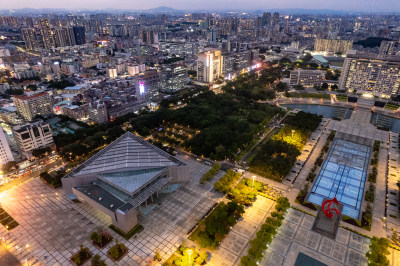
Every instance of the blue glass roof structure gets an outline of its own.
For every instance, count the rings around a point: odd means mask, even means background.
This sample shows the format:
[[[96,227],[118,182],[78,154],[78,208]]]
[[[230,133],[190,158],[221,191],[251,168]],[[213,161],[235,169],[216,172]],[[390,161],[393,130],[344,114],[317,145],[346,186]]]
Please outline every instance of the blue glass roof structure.
[[[359,219],[361,206],[371,150],[369,146],[359,144],[345,140],[336,138],[333,142],[326,159],[308,197],[308,201],[316,204],[320,206],[325,198],[337,198],[339,202],[343,204],[343,209],[342,213],[355,219]]]

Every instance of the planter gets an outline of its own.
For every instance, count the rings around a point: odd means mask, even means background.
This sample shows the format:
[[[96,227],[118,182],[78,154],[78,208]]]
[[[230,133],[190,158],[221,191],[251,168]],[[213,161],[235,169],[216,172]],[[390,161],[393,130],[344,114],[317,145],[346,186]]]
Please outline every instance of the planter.
[[[122,255],[116,260],[109,255],[107,251],[107,257],[109,258],[114,262],[118,262],[119,261],[128,254],[129,250],[128,248],[125,253]]]
[[[88,261],[89,262],[92,257],[93,254],[89,251],[87,251],[88,256],[84,261],[79,264],[76,264],[73,260],[73,258],[75,255],[79,253],[79,250],[78,253],[75,253],[70,259],[71,264],[77,266],[85,265]]]
[[[100,250],[103,249],[111,243],[113,239],[111,235],[109,233],[105,232],[102,233],[103,237],[107,237],[110,239],[104,243],[103,246],[99,246],[95,241],[92,241],[92,243],[96,248]]]

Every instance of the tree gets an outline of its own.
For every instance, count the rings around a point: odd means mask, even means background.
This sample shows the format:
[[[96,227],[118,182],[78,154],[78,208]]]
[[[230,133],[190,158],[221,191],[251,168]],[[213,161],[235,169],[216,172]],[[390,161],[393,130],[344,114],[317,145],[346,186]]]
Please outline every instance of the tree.
[[[322,82],[321,88],[325,90],[328,89],[329,85],[325,82],[323,84]]]
[[[287,83],[279,82],[276,86],[277,91],[281,92],[286,91],[288,87]]]
[[[39,88],[34,84],[29,84],[27,87],[27,89],[29,89],[33,91],[35,91]]]
[[[0,165],[0,170],[4,172],[5,173],[9,172],[11,169],[16,167],[17,166],[15,161],[10,161],[2,165]]]
[[[296,90],[304,90],[305,89],[303,85],[299,84],[295,85],[292,87]]]
[[[99,254],[95,254],[97,255],[94,255],[91,261],[91,266],[105,266],[107,265],[104,260],[101,260],[101,258]]]
[[[369,262],[370,265],[383,266],[389,265],[389,261],[387,257],[386,256],[390,254],[390,251],[388,250],[390,245],[390,241],[385,237],[380,238],[374,237],[372,237],[370,246],[366,256],[368,258]]]
[[[44,147],[42,148],[38,148],[32,151],[32,155],[37,158],[41,158],[48,155],[50,152],[51,154],[51,148],[49,147]]]

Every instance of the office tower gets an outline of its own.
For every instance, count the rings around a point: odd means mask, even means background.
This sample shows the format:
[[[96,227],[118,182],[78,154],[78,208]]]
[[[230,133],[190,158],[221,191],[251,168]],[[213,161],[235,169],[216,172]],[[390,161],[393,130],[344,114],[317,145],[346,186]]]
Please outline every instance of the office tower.
[[[271,18],[271,13],[269,12],[267,13],[263,13],[262,22],[262,26],[267,26],[271,25],[272,21]]]
[[[321,86],[323,78],[324,78],[324,73],[320,70],[304,70],[299,69],[291,71],[289,85],[292,87],[296,85],[301,85],[305,87],[312,87],[317,86],[317,87]]]
[[[279,14],[280,13],[276,12],[273,14],[273,18],[272,25],[274,25],[278,24],[279,20]]]
[[[217,50],[212,50],[199,54],[197,57],[197,79],[202,82],[209,83],[213,82],[216,79],[221,76],[222,76],[222,58],[221,51]]]
[[[0,165],[6,164],[7,162],[14,161],[14,159],[6,136],[2,128],[0,126]]]
[[[23,28],[22,31],[22,35],[24,42],[25,40],[25,45],[26,49],[31,50],[38,50],[40,47],[40,42],[36,33],[36,32],[35,28]]]
[[[32,121],[38,114],[43,116],[48,115],[52,113],[52,106],[50,97],[47,92],[38,93],[29,95],[14,95],[13,100],[18,113],[27,121]]]
[[[160,90],[164,92],[170,93],[174,93],[179,91],[185,88],[185,86],[188,82],[188,76],[187,69],[184,64],[177,63],[175,64],[170,64],[164,65],[164,66],[160,73]]]
[[[46,123],[40,120],[36,122],[24,125],[18,126],[13,127],[12,130],[14,138],[17,144],[17,146],[20,152],[29,158],[31,156],[31,152],[35,149],[49,146],[53,144],[53,134],[50,128],[49,124]]]
[[[38,19],[40,30],[42,37],[44,48],[47,49],[55,48],[56,46],[55,39],[55,35],[54,31],[50,26],[48,19]]]
[[[396,51],[395,52],[395,47],[396,43],[393,41],[382,41],[380,46],[379,53],[380,56],[391,55],[395,55]]]
[[[82,45],[86,43],[85,32],[85,27],[74,26],[73,29],[74,36],[75,40],[75,44],[78,45]]]
[[[34,26],[33,19],[31,18],[26,18],[25,23],[27,28],[33,28]]]
[[[212,28],[210,31],[210,42],[212,43],[216,43],[217,41],[217,32],[215,28]]]
[[[338,53],[344,54],[349,50],[352,48],[353,41],[349,40],[344,40],[324,39],[316,39],[315,41],[314,50],[317,52]]]
[[[139,36],[142,42],[148,44],[158,44],[158,33],[155,31],[151,29],[141,29],[139,33]]]
[[[399,95],[400,75],[400,56],[381,56],[374,54],[363,54],[353,50],[347,52],[345,61],[343,66],[339,84],[339,88],[350,92],[354,92],[352,91],[371,93],[377,96],[386,97]]]

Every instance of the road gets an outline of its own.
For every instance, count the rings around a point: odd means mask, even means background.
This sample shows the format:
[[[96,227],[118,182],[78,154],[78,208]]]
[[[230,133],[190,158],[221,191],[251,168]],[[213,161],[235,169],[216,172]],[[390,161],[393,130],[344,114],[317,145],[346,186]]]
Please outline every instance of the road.
[[[60,159],[46,166],[41,169],[33,169],[31,173],[23,177],[16,178],[10,182],[0,186],[0,193],[7,190],[24,182],[30,179],[30,178],[34,178],[40,175],[41,172],[47,171],[52,168],[57,166],[61,166],[63,163],[64,162]]]
[[[263,134],[261,137],[259,141],[258,140],[243,157],[238,160],[237,165],[243,164],[242,163],[246,160],[247,160],[257,146],[264,141],[267,137],[271,137],[272,136],[278,132],[281,126],[282,120],[283,122],[287,115],[287,113],[285,116],[278,121],[277,122],[278,116],[275,116],[270,122],[268,126],[272,128],[268,131],[269,132]]]

